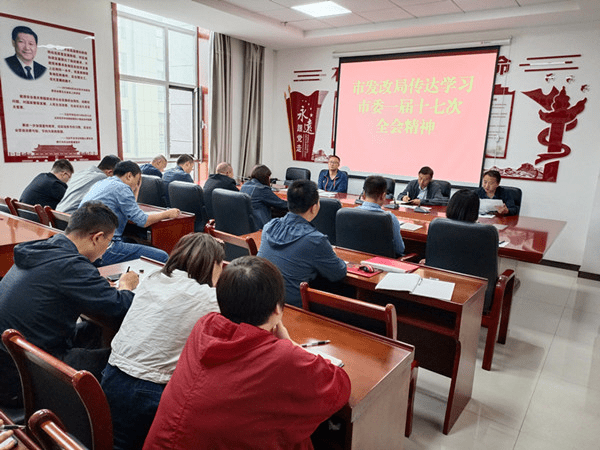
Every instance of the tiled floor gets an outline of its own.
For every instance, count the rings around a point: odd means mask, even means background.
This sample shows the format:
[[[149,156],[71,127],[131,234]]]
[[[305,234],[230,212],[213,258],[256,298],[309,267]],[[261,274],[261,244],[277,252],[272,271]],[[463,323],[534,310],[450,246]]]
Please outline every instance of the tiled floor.
[[[576,272],[537,265],[503,260],[503,266],[515,269],[521,284],[514,298],[507,345],[497,345],[491,372],[481,370],[485,329],[481,332],[472,399],[448,436],[441,433],[449,384],[448,379],[423,369],[419,370],[413,429],[410,439],[405,439],[406,450],[425,449],[545,450],[600,449],[600,282],[577,278]]]

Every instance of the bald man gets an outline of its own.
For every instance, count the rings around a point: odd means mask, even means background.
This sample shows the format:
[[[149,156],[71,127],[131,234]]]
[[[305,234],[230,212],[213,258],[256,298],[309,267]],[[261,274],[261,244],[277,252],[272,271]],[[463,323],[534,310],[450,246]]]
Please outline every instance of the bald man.
[[[204,200],[209,219],[214,219],[214,215],[212,205],[212,193],[214,189],[218,188],[230,190],[234,191],[238,191],[235,180],[232,166],[226,162],[222,162],[217,165],[215,174],[210,175],[203,188],[204,194]]]
[[[151,162],[152,163],[147,163],[140,166],[142,174],[157,176],[162,178],[162,173],[165,169],[168,162],[165,156],[161,155],[157,155]]]

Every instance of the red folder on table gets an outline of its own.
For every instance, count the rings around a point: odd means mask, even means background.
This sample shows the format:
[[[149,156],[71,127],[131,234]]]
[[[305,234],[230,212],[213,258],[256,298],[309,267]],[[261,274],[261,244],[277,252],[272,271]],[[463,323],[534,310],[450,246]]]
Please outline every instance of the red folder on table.
[[[404,273],[410,273],[414,271],[421,266],[417,264],[411,263],[390,258],[382,257],[374,257],[367,260],[361,261],[361,264],[367,264],[373,267],[373,268],[382,270],[387,272]]]

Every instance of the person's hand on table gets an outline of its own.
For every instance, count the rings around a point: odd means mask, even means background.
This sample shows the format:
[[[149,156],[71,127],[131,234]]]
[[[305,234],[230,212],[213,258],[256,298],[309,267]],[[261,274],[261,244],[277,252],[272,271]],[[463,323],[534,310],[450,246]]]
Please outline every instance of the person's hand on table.
[[[407,203],[411,201],[409,196],[408,195],[404,195],[406,196],[402,197],[402,202],[406,202]]]
[[[119,282],[119,290],[133,290],[138,286],[139,282],[139,276],[135,271],[130,271],[121,275]]]
[[[172,208],[167,210],[167,217],[173,219],[173,218],[177,218],[180,214],[180,210],[177,208]]]
[[[417,198],[410,200],[410,204],[414,205],[418,205],[417,206],[421,204],[421,200]]]
[[[505,215],[508,214],[509,211],[506,205],[503,203],[501,207],[500,205],[497,209],[497,213],[501,215]]]

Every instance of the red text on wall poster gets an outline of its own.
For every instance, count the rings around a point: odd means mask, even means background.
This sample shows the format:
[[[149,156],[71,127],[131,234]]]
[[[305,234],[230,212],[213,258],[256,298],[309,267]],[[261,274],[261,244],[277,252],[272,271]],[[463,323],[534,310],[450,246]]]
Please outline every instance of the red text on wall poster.
[[[61,26],[0,13],[0,105],[0,118],[5,162],[40,161],[51,161],[62,158],[73,160],[100,160],[97,102],[94,34]]]
[[[288,119],[288,123],[290,134],[293,159],[297,161],[314,161],[315,157],[313,153],[314,144],[321,106],[329,91],[317,90],[308,96],[296,91],[292,91],[288,88],[289,95],[284,94]]]

